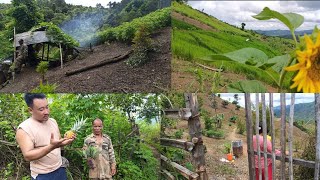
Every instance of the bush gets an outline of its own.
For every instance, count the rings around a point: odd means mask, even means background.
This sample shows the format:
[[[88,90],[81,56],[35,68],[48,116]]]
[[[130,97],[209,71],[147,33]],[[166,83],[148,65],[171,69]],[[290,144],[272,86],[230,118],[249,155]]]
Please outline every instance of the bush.
[[[233,116],[231,117],[230,117],[229,121],[235,123],[237,121],[238,117],[239,116]]]
[[[181,139],[183,135],[183,130],[182,129],[178,129],[180,130],[176,131],[174,137],[178,139]]]
[[[223,100],[222,102],[222,106],[225,108],[227,108],[227,107],[229,103],[227,100]]]
[[[206,132],[206,136],[210,137],[223,138],[224,136],[224,132],[221,130],[209,130]]]
[[[244,133],[246,130],[246,125],[244,120],[238,120],[237,123],[237,129],[239,134],[244,134]]]

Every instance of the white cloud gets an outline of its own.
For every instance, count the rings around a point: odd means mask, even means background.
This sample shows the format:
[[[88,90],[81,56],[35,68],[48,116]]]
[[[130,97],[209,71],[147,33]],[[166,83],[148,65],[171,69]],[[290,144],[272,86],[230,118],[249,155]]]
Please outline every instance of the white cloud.
[[[297,1],[188,1],[188,4],[194,8],[207,13],[223,21],[234,25],[240,27],[242,22],[246,23],[246,29],[254,29],[273,30],[278,29],[287,30],[287,27],[277,21],[278,20],[259,21],[253,18],[252,15],[255,15],[262,11],[264,7],[269,7],[270,9],[278,11],[284,13],[292,12],[300,14],[305,16],[305,22],[298,30],[313,29],[315,25],[320,26],[320,22],[318,17],[320,16],[320,2],[312,1],[305,1],[301,2]]]

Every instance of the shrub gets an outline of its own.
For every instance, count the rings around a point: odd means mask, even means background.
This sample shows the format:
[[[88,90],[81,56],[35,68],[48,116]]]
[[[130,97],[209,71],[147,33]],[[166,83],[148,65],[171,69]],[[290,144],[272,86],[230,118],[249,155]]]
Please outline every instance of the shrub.
[[[229,103],[227,100],[223,100],[222,102],[222,106],[225,108],[227,108],[227,107]]]
[[[221,138],[224,137],[224,132],[221,130],[209,130],[206,132],[206,136],[211,137]]]
[[[59,87],[55,84],[50,84],[47,82],[44,86],[42,82],[43,81],[41,81],[39,86],[31,91],[33,93],[52,93],[56,92],[56,88]]]
[[[174,138],[181,139],[183,135],[183,130],[182,129],[178,129],[180,130],[176,131],[174,136],[176,137]]]
[[[47,61],[41,61],[38,65],[36,69],[36,72],[40,73],[42,76],[42,81],[44,81],[45,77],[46,72],[47,73],[49,65],[49,62]]]
[[[244,134],[244,133],[246,130],[246,125],[244,120],[238,120],[237,123],[237,129],[239,134]]]

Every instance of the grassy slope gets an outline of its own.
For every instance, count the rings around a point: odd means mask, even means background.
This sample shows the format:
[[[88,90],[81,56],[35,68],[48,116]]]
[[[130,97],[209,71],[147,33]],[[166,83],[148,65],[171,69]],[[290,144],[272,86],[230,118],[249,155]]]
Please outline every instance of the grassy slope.
[[[291,40],[275,37],[269,37],[265,38],[261,35],[257,34],[252,31],[243,31],[236,27],[227,24],[215,18],[193,9],[186,5],[173,2],[174,11],[196,20],[211,27],[217,31],[208,31],[202,30],[192,25],[173,18],[172,21],[173,30],[172,47],[174,56],[186,60],[198,60],[201,58],[210,54],[217,54],[229,52],[247,47],[253,47],[261,50],[268,55],[269,58],[290,52],[294,46],[293,40]],[[231,71],[235,73],[241,73],[246,74],[248,79],[257,79],[272,85],[275,85],[269,76],[262,70],[252,67],[248,67],[241,64],[229,62],[223,62],[224,66],[227,71]],[[222,62],[211,62],[210,64],[219,68]],[[279,76],[271,69],[267,71],[274,76]],[[285,81],[285,87],[288,87],[290,81],[288,77]],[[245,40],[250,39],[249,42]]]

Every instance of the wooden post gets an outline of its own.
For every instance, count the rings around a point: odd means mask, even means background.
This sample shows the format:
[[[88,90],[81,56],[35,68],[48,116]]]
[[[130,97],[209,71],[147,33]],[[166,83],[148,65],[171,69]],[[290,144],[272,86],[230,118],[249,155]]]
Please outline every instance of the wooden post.
[[[247,148],[248,156],[249,172],[249,176],[250,180],[254,180],[255,178],[255,166],[254,157],[253,144],[252,119],[251,104],[250,93],[245,93],[245,100],[246,118],[246,122],[247,138],[248,150]]]
[[[292,180],[293,180],[293,159],[292,155],[293,153],[292,148],[293,150],[292,146],[293,136],[293,125],[294,109],[295,97],[295,93],[292,93],[291,96],[290,112],[289,127],[289,135],[288,139],[289,143],[289,179]]]
[[[268,170],[267,153],[267,131],[266,114],[266,109],[265,98],[265,94],[263,93],[261,93],[262,107],[262,117],[263,139],[264,158],[264,171],[265,169],[264,173],[265,177],[264,179],[268,179],[268,172],[267,168]]]
[[[47,56],[47,61],[49,61],[49,46],[50,46],[48,42]]]
[[[256,130],[256,139],[258,158],[258,166],[259,180],[262,180],[262,176],[261,159],[260,150],[259,146],[260,148],[260,144],[259,140],[260,142],[259,127],[258,129],[259,125],[259,120],[260,122],[259,113],[259,93],[256,93],[256,128],[255,126]]]
[[[280,96],[281,115],[281,135],[280,139],[281,151],[282,154],[281,159],[281,164],[280,168],[281,172],[281,179],[285,180],[285,170],[286,166],[285,161],[286,141],[286,112],[285,93],[281,93]]]
[[[320,129],[319,131],[320,125],[320,94],[315,94],[315,110],[316,128],[316,152],[315,169],[314,180],[318,180],[319,178],[320,154]]]
[[[16,31],[14,26],[14,37],[13,41],[14,51],[14,59],[13,59],[15,63],[16,59],[16,43],[15,45],[16,39]]]
[[[274,119],[273,102],[273,95],[271,92],[269,95],[269,100],[270,120],[271,133],[272,153],[272,179],[275,179],[276,170],[275,165],[275,159],[276,161],[275,152],[275,136]]]
[[[199,175],[201,180],[208,180],[208,176],[206,172],[204,151],[204,147],[202,137],[201,125],[199,116],[200,116],[197,99],[197,97],[195,93],[185,93],[186,108],[190,108],[191,110],[192,116],[189,118],[188,123],[189,133],[193,143],[195,145],[192,151],[192,161],[196,168],[196,171]]]
[[[62,52],[61,43],[59,43],[60,53],[61,66],[61,70],[63,67],[63,61]]]
[[[45,44],[45,43],[43,43],[42,50],[42,62],[44,58]]]

